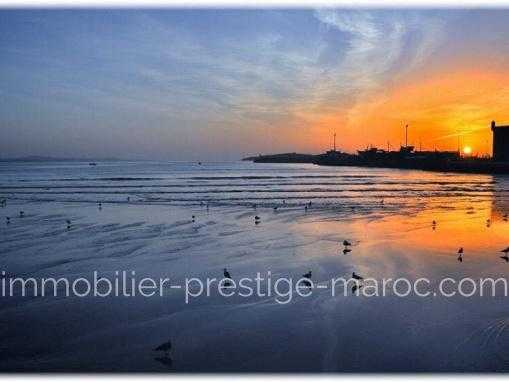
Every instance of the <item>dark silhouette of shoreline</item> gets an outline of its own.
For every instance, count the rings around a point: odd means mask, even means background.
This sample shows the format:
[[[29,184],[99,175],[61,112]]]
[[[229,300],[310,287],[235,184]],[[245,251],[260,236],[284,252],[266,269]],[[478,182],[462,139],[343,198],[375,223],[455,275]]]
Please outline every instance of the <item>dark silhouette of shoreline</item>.
[[[355,154],[350,154],[332,150],[320,155],[302,154],[275,154],[244,158],[243,160],[258,163],[307,163],[326,166],[346,166],[403,169],[413,169],[431,171],[488,174],[509,174],[509,162],[494,161],[490,158],[462,158],[457,152],[421,152],[417,151],[405,152],[386,152],[382,150],[369,149]]]
[[[317,156],[312,154],[290,153],[284,153],[280,154],[276,154],[262,155],[248,157],[241,159],[244,161],[251,161],[257,163],[314,163]]]
[[[493,120],[490,125],[493,136],[493,153],[492,157],[461,156],[459,146],[457,151],[416,151],[413,146],[408,145],[408,138],[406,134],[405,145],[398,150],[385,150],[372,147],[359,151],[355,154],[346,153],[336,150],[336,134],[334,134],[334,148],[322,154],[316,155],[291,153],[255,156],[242,159],[263,163],[310,163],[327,166],[348,166],[423,170],[430,171],[467,173],[490,174],[509,174],[509,125],[497,125]],[[408,124],[404,130],[408,135]]]

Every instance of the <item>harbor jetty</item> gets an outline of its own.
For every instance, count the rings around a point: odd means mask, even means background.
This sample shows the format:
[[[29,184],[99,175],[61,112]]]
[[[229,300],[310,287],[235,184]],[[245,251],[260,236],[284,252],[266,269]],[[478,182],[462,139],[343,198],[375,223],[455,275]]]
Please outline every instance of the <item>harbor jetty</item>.
[[[386,150],[375,147],[370,147],[364,150],[360,150],[355,154],[338,151],[334,141],[334,148],[322,154],[315,155],[294,153],[288,154],[262,155],[243,159],[255,162],[272,163],[310,163],[327,166],[348,166],[414,169],[433,171],[490,174],[509,174],[509,125],[505,126],[497,125],[493,120],[490,125],[493,136],[493,151],[492,156],[478,157],[462,155],[459,149],[455,151],[443,151],[433,150],[429,151],[415,150],[415,147],[406,143],[397,150]]]

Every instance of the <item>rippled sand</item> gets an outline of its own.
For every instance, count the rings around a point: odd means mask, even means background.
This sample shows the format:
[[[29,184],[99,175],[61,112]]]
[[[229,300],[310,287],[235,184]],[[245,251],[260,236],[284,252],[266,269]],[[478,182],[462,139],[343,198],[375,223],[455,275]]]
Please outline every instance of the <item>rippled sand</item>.
[[[112,276],[115,271],[135,271],[138,276],[169,277],[177,284],[191,277],[221,277],[225,266],[236,280],[261,274],[297,278],[312,269],[314,282],[326,282],[335,277],[349,277],[353,271],[366,277],[383,278],[506,277],[509,265],[500,258],[500,250],[509,245],[509,223],[503,217],[509,210],[505,195],[506,179],[487,176],[440,174],[369,169],[363,170],[291,166],[221,165],[199,168],[139,167],[112,169],[49,165],[42,173],[3,167],[0,197],[8,197],[7,207],[0,208],[0,250],[3,268],[9,276],[40,277],[89,277],[94,270]],[[273,297],[225,298],[217,293],[185,302],[183,290],[166,288],[163,297],[96,298],[22,297],[3,298],[0,310],[0,370],[149,371],[507,371],[509,367],[507,321],[509,317],[507,297],[405,297],[331,296],[330,290],[315,289],[310,297],[295,297],[290,304],[278,304]],[[172,342],[171,363],[152,350],[170,338]],[[346,239],[352,242],[352,252],[343,255],[341,242]],[[456,253],[459,246],[465,249],[464,262],[458,263]],[[179,194],[170,196],[162,191],[177,188]],[[261,224],[254,225],[254,215],[261,217]],[[306,212],[304,206],[308,200],[314,201]],[[11,224],[5,224],[4,216],[11,216]],[[66,226],[66,219],[73,221],[70,230]],[[26,211],[23,218],[17,217],[20,210]],[[104,193],[110,187],[114,194]]]

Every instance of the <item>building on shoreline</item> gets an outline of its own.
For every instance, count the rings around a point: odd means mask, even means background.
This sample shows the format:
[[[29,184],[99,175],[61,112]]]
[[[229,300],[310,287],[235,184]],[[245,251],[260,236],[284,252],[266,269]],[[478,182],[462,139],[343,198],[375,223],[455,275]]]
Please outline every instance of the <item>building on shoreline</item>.
[[[501,162],[505,162],[509,161],[509,125],[501,126],[503,125],[497,126],[494,120],[491,123],[491,129],[493,133],[493,148],[492,155],[493,161]]]

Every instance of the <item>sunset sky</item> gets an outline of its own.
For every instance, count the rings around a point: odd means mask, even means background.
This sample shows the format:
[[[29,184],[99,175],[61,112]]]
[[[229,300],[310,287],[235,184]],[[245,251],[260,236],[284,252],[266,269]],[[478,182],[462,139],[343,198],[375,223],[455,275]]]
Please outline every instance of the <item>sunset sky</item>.
[[[409,142],[425,149],[456,149],[458,145],[472,147],[473,153],[491,153],[490,120],[509,125],[509,10],[424,10],[325,9],[265,10],[70,10],[66,11],[0,10],[0,157],[39,155],[62,157],[105,157],[176,160],[235,160],[250,154],[296,151],[318,153],[329,149],[335,131],[339,149],[352,152],[368,145],[397,148],[404,140],[404,126],[409,123]]]

